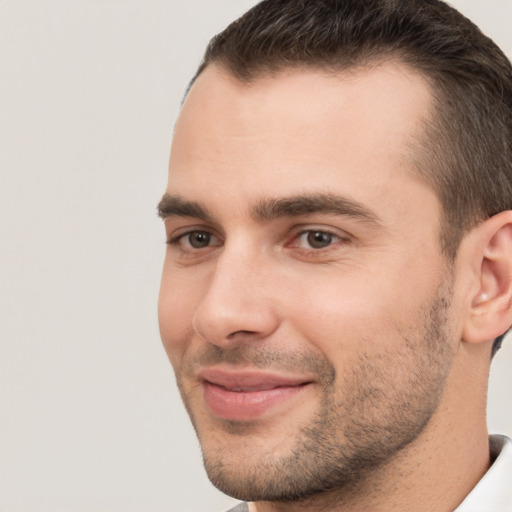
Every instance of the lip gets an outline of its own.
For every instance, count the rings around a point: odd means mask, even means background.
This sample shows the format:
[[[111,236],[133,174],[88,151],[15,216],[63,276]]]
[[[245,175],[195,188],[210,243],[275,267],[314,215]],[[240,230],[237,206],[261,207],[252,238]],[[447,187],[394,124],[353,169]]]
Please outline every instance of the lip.
[[[204,399],[209,410],[214,416],[224,419],[238,421],[252,421],[280,408],[301,394],[312,384],[312,380],[304,376],[298,377],[251,370],[241,371],[228,371],[210,367],[199,372],[199,377],[202,383]]]

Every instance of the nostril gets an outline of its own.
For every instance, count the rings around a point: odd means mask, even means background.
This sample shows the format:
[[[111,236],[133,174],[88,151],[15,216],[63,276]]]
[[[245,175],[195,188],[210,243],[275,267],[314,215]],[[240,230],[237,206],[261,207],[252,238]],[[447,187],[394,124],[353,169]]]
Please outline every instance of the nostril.
[[[252,335],[257,334],[253,331],[247,330],[240,330],[233,332],[228,335],[227,338],[233,338],[240,335]]]

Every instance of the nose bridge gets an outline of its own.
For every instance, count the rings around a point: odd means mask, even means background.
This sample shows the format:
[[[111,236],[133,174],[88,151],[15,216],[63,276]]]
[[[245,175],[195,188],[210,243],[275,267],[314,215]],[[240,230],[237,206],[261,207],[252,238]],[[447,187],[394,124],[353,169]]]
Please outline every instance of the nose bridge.
[[[206,291],[194,315],[193,326],[196,332],[208,342],[221,345],[232,343],[235,338],[262,338],[272,333],[277,326],[277,318],[272,299],[268,293],[268,283],[271,278],[271,265],[256,248],[244,243],[236,242],[230,244],[226,244],[217,259]]]

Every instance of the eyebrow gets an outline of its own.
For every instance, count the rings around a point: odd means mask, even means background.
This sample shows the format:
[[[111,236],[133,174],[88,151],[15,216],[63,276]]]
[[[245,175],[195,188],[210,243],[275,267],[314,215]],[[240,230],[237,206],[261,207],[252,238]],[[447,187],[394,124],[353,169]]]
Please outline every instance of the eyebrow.
[[[271,198],[260,201],[253,206],[250,211],[251,217],[258,222],[263,223],[285,217],[297,217],[314,213],[339,215],[354,218],[367,223],[377,225],[381,224],[379,217],[371,210],[357,201],[341,196],[325,193],[313,193],[280,198]],[[204,206],[197,202],[187,200],[180,196],[165,193],[157,206],[158,215],[163,219],[175,216],[180,217],[193,217],[208,222],[213,222],[214,218]]]
[[[211,222],[213,221],[213,217],[208,211],[208,210],[197,202],[187,200],[179,196],[165,193],[157,206],[157,212],[158,216],[165,220],[170,217],[193,217],[204,221]]]
[[[296,217],[304,215],[316,213],[331,214],[350,217],[373,224],[380,224],[380,219],[375,213],[357,201],[341,196],[325,193],[314,193],[288,197],[264,200],[255,205],[252,211],[252,215],[258,222],[267,222],[277,218],[286,217]]]

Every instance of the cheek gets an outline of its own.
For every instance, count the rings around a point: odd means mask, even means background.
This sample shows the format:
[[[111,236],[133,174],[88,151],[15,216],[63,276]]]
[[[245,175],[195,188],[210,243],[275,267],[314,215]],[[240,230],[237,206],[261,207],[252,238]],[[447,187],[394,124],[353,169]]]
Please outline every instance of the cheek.
[[[402,339],[402,334],[420,328],[435,289],[433,285],[435,280],[432,275],[419,277],[417,273],[404,269],[400,272],[386,272],[384,264],[378,272],[373,273],[366,269],[359,269],[355,271],[345,271],[336,269],[329,275],[311,275],[294,283],[299,283],[289,295],[293,309],[288,312],[294,317],[291,321],[302,334],[307,339],[333,361],[372,349],[379,351],[387,347],[392,348],[397,339]]]
[[[192,320],[202,293],[197,283],[190,283],[178,272],[172,271],[165,264],[162,277],[158,302],[158,316],[161,339],[167,354],[174,368],[179,365],[189,347],[193,337]]]

